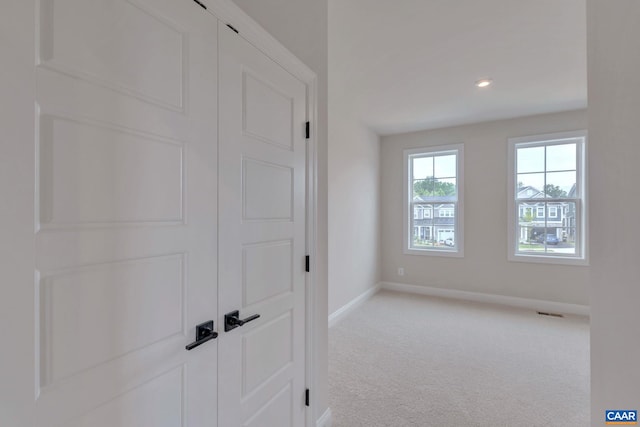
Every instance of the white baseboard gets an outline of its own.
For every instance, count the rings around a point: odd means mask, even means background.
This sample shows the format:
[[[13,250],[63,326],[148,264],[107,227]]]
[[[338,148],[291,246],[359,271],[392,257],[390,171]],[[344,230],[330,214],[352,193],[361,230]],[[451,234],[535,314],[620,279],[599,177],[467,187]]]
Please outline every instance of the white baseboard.
[[[329,315],[328,320],[328,324],[330,328],[339,322],[339,321],[350,313],[376,293],[378,292],[381,287],[381,283],[377,283],[374,287],[369,289],[340,308]]]
[[[332,414],[330,408],[327,408],[323,415],[318,419],[316,423],[316,427],[331,427],[332,423]]]
[[[504,305],[554,313],[590,316],[590,311],[589,306],[574,304],[507,296],[480,293],[465,291],[414,285],[388,282],[381,282],[382,289],[423,295],[472,301]]]

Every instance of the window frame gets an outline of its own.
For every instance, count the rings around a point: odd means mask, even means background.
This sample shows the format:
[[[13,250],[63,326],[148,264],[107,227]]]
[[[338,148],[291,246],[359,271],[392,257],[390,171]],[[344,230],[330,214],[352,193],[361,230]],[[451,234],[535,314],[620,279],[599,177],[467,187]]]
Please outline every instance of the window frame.
[[[589,266],[588,249],[588,156],[588,134],[586,130],[573,131],[512,138],[508,138],[508,191],[507,195],[508,205],[508,261],[552,264]],[[568,143],[572,140],[576,140],[576,198],[567,198],[566,202],[576,202],[576,233],[577,237],[575,246],[577,254],[542,254],[519,252],[519,230],[515,229],[519,226],[519,202],[525,202],[529,199],[517,199],[516,191],[518,178],[516,169],[517,159],[517,148],[527,147],[560,145]],[[544,201],[548,203],[561,201],[565,199],[552,198]],[[549,206],[547,203],[545,213],[548,217]],[[562,215],[556,215],[555,219],[562,217]],[[556,207],[558,213],[561,207]],[[545,216],[545,221],[549,220]]]
[[[450,257],[464,257],[464,143],[422,147],[403,150],[403,253],[409,255],[439,256]],[[457,215],[454,214],[455,243],[454,247],[438,247],[417,249],[410,247],[413,234],[413,214],[412,210],[413,186],[409,184],[413,179],[411,159],[417,155],[445,155],[456,154],[456,174],[457,200],[451,203],[455,205],[454,213],[457,209]],[[431,219],[436,219],[435,206],[432,210]]]

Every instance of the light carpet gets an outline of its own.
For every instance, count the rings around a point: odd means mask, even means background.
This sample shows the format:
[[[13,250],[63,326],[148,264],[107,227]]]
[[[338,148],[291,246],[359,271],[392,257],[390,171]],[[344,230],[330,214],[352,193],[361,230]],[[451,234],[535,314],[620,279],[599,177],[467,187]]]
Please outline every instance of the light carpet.
[[[329,388],[334,427],[475,426],[533,427],[540,426],[589,427],[589,326],[587,317],[569,316],[562,318],[544,317],[531,310],[381,291],[329,330]]]

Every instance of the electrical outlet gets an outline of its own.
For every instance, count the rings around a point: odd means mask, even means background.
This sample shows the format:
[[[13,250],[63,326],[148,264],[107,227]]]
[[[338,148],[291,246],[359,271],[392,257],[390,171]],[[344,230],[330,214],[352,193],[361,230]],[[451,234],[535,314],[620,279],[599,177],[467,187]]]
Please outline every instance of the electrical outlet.
[[[399,267],[398,270],[398,275],[400,276],[404,276],[405,272],[404,273],[404,269],[403,267]]]

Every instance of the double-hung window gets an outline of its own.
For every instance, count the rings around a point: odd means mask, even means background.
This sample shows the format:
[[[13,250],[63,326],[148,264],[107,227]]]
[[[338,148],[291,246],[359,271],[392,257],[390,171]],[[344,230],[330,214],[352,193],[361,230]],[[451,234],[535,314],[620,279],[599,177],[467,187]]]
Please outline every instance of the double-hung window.
[[[463,148],[462,144],[406,150],[404,152],[404,253],[413,254],[456,256],[463,256]]]
[[[520,261],[571,264],[587,264],[586,159],[586,132],[580,131],[509,139],[509,260]]]

